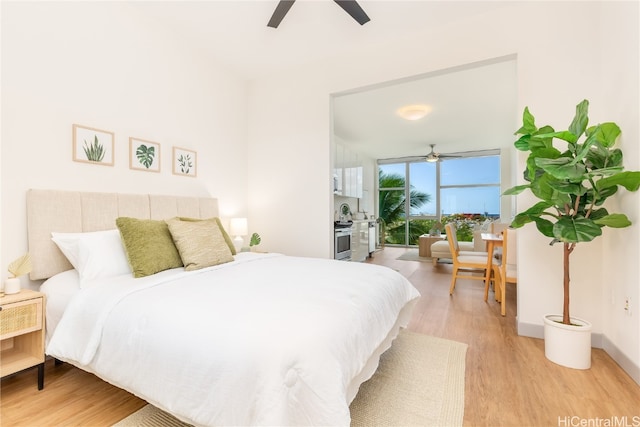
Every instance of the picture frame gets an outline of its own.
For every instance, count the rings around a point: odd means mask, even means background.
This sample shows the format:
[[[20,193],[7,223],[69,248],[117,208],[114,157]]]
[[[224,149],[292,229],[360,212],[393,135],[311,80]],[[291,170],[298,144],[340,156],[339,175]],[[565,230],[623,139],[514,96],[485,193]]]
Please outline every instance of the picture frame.
[[[94,128],[75,124],[72,125],[73,143],[73,161],[108,166],[114,166],[114,133],[109,131]]]
[[[173,174],[192,177],[197,177],[197,152],[195,151],[173,146]]]
[[[139,170],[158,173],[161,172],[161,147],[159,143],[134,137],[129,137],[129,165],[130,169]]]

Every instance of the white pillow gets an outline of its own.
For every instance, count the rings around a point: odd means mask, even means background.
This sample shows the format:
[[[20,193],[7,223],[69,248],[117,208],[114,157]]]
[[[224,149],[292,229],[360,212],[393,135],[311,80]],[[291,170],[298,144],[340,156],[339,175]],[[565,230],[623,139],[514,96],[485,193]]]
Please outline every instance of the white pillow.
[[[117,276],[131,272],[118,229],[104,231],[80,233],[64,233],[52,232],[52,239],[78,272],[81,286],[88,281],[93,279]]]

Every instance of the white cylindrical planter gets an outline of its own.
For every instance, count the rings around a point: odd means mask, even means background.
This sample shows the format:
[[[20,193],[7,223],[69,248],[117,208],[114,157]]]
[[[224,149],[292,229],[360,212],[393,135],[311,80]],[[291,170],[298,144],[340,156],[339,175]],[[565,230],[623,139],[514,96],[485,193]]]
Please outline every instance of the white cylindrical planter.
[[[592,327],[591,323],[582,319],[571,317],[571,325],[566,325],[562,323],[562,315],[544,315],[544,322],[545,356],[551,361],[559,365],[575,369],[589,369],[591,365],[591,333]]]
[[[4,289],[4,293],[7,294],[15,294],[20,292],[21,286],[20,279],[18,278],[9,278],[5,280]]]

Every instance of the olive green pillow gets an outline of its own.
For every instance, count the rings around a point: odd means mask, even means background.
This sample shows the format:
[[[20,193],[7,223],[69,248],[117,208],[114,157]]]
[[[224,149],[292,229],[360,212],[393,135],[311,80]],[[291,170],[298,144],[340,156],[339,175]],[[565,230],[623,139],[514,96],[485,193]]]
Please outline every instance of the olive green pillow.
[[[214,217],[207,220],[214,220],[218,226],[224,238],[224,239],[232,254],[232,255],[236,255],[236,250],[233,241],[228,234],[222,225],[220,220],[218,217]],[[204,221],[201,219],[191,218],[185,217],[179,217],[180,220],[187,221]]]
[[[169,269],[184,266],[165,221],[121,217],[116,219],[116,224],[120,232],[130,266],[136,278],[147,276]]]
[[[233,261],[233,256],[215,219],[203,220],[196,221],[192,220],[182,220],[179,218],[173,218],[166,221],[168,227],[186,270],[195,270],[228,262]]]

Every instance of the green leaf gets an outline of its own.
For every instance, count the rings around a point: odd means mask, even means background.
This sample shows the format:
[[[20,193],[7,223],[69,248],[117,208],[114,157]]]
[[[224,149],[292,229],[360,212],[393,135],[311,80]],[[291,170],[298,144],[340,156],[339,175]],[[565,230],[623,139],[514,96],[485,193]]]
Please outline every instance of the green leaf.
[[[608,167],[617,167],[622,166],[623,160],[623,155],[621,149],[608,149],[598,143],[594,143],[591,147],[585,158],[587,163],[589,164],[592,169],[600,169]]]
[[[554,206],[553,203],[551,203],[547,201],[542,201],[535,204],[526,210],[521,213],[523,214],[537,216],[546,211],[546,209],[550,208]]]
[[[514,144],[515,148],[520,151],[528,151],[530,150],[529,145],[529,141],[531,137],[528,133],[519,138]]]
[[[579,163],[577,164],[572,164],[570,158],[565,157],[562,157],[555,159],[537,158],[535,161],[537,166],[541,168],[546,172],[558,179],[565,179],[573,181],[581,181],[584,177],[585,172],[586,174],[586,169],[584,165]]]
[[[532,153],[528,157],[526,162],[527,166],[524,172],[524,177],[523,175],[525,181],[532,182],[540,176],[544,171],[536,166],[536,161],[535,163],[536,156]]]
[[[553,147],[553,137],[548,135],[552,135],[555,131],[552,127],[547,125],[542,127],[532,134],[529,143],[530,149],[543,148],[549,148]]]
[[[533,217],[534,222],[535,221],[537,229],[541,232],[544,236],[552,238],[554,237],[553,230],[554,224],[550,221],[540,217]]]
[[[612,147],[615,143],[617,139],[621,132],[620,127],[616,124],[611,122],[608,122],[597,125],[592,132],[595,139],[601,144],[605,147]]]
[[[569,132],[575,136],[578,137],[584,133],[586,128],[588,124],[588,112],[589,102],[585,99],[576,106],[576,112],[572,122],[569,127]]]
[[[532,150],[532,154],[536,157],[543,158],[555,159],[561,157],[562,153],[557,149],[553,147],[542,147],[540,148],[535,148]]]
[[[557,180],[549,180],[548,182],[550,187],[557,191],[561,193],[576,195],[582,195],[587,192],[587,188],[580,183],[573,183],[565,181]]]
[[[622,166],[623,158],[623,154],[621,150],[619,149],[608,150],[608,155],[606,163],[606,166],[610,167],[621,166]]]
[[[611,214],[592,220],[600,226],[606,226],[614,228],[624,228],[629,226],[632,224],[626,215],[622,214]]]
[[[529,110],[526,106],[523,113],[523,125],[515,134],[530,134],[534,133],[537,129],[535,125],[535,119],[533,115],[532,115]]]
[[[576,164],[583,161],[583,160],[587,155],[590,151],[592,146],[597,142],[594,136],[589,136],[584,144],[576,146],[577,150],[574,158],[570,164]]]
[[[550,185],[550,181],[554,180],[554,178],[546,173],[541,176],[532,182],[531,186],[531,190],[534,195],[540,199],[545,201],[562,209],[567,204],[571,204],[571,198],[567,194],[557,191]]]
[[[604,188],[598,191],[594,191],[592,188],[588,193],[585,201],[587,203],[592,203],[598,206],[602,205],[608,197],[612,196],[616,193],[618,188],[617,186],[610,187]]]
[[[525,213],[520,213],[515,216],[510,225],[515,228],[519,228],[533,221],[533,216]]]
[[[597,219],[598,220],[605,217],[609,215],[607,209],[605,208],[598,208],[600,209],[596,209],[591,212],[590,219],[595,222],[598,223]]]
[[[542,214],[554,216],[544,211],[553,206],[546,202],[539,202],[525,211],[517,214],[511,224],[512,227],[519,228],[530,222],[535,222],[538,230],[545,236],[553,238],[553,222],[541,217]]]
[[[587,242],[591,241],[602,234],[601,227],[599,226],[592,220],[587,218],[573,218],[565,216],[559,219],[553,227],[553,236],[560,241],[567,243],[574,243]]]
[[[251,235],[250,242],[250,246],[255,246],[261,243],[261,238],[258,233],[254,233]]]
[[[530,188],[530,184],[525,184],[527,185],[523,185],[515,186],[506,190],[502,195],[506,196],[511,195],[517,195]]]
[[[578,139],[578,136],[570,132],[571,131],[559,131],[545,134],[537,135],[536,136],[540,138],[558,138],[566,141],[571,143],[575,143]]]
[[[640,187],[640,171],[626,171],[598,180],[596,183],[596,189],[600,191],[607,188],[619,185],[622,186],[629,191],[636,192]]]

